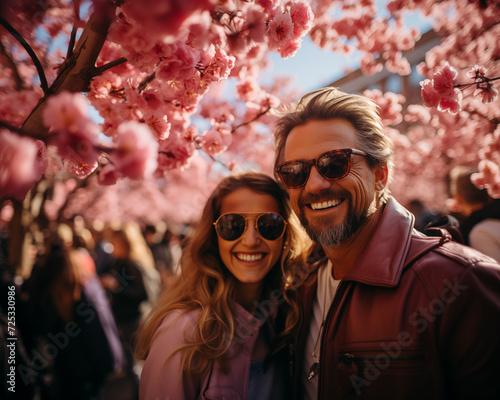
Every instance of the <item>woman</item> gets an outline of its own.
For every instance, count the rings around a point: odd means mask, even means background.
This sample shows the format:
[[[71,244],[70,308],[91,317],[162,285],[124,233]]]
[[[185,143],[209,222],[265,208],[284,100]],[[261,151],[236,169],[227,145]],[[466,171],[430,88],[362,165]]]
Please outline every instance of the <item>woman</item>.
[[[298,307],[285,283],[297,281],[294,272],[302,261],[301,255],[307,242],[291,210],[285,193],[273,179],[263,174],[253,172],[225,178],[216,188],[206,203],[202,216],[182,255],[180,276],[159,301],[140,332],[136,356],[146,358],[140,382],[140,400],[217,398],[238,399],[285,399],[288,353],[286,345],[298,322]]]

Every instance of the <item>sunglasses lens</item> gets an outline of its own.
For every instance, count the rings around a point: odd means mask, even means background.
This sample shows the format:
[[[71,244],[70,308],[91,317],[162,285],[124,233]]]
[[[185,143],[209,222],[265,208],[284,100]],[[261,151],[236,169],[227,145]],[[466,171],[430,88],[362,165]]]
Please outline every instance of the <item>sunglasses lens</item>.
[[[228,241],[232,241],[238,239],[242,235],[245,230],[245,219],[242,215],[238,214],[225,214],[217,220],[216,228],[218,233],[221,238]]]
[[[284,231],[285,227],[285,223],[281,215],[274,213],[265,213],[258,217],[257,224],[258,230],[260,234],[264,239],[271,240],[275,240],[281,237]]]
[[[344,152],[338,151],[340,152],[331,152],[324,155],[320,157],[317,161],[317,167],[319,171],[324,177],[328,179],[333,180],[339,179],[344,177],[348,174],[350,167],[350,154]]]
[[[294,161],[282,165],[279,169],[279,173],[280,177],[285,185],[290,188],[294,188],[302,186],[307,181],[308,175],[308,167],[306,162],[302,161]]]

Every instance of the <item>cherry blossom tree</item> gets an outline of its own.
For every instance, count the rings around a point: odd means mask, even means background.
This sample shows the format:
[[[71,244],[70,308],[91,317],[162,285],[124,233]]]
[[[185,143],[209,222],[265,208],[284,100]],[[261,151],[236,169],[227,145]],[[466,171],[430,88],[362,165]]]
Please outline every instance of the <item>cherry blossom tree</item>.
[[[49,222],[80,213],[89,217],[194,219],[210,187],[228,170],[256,168],[272,174],[273,149],[272,128],[275,119],[273,111],[299,96],[286,80],[278,78],[270,88],[260,82],[272,51],[284,58],[295,56],[306,34],[324,50],[359,55],[359,64],[365,74],[372,74],[385,66],[391,72],[403,75],[410,73],[410,66],[404,55],[414,47],[422,32],[405,26],[404,15],[419,11],[441,38],[441,44],[430,50],[420,68],[423,104],[408,104],[401,95],[371,91],[364,93],[377,101],[394,144],[397,169],[392,189],[397,198],[407,199],[410,193],[426,201],[443,204],[446,196],[445,180],[448,170],[460,163],[479,166],[475,184],[486,187],[497,198],[500,194],[500,136],[497,80],[500,75],[499,55],[500,7],[498,0],[388,1],[381,11],[374,0],[222,0],[5,0],[0,3],[0,93],[0,199],[14,209],[10,230],[14,248],[32,227],[44,228]],[[12,255],[12,263],[17,265],[20,256]]]

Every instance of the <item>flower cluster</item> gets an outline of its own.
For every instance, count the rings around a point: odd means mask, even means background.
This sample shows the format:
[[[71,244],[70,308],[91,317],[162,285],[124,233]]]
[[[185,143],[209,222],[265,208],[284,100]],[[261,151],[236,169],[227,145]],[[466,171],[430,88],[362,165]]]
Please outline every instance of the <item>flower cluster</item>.
[[[447,111],[452,114],[457,114],[461,109],[462,94],[461,90],[455,87],[455,80],[458,74],[456,70],[447,63],[438,71],[434,74],[432,79],[427,79],[420,83],[422,98],[425,105],[430,108],[436,108],[440,111]]]
[[[466,75],[474,81],[469,84],[457,84],[455,80],[458,76],[458,72],[446,62],[443,67],[434,74],[432,79],[427,79],[421,82],[421,94],[425,105],[430,108],[436,108],[440,111],[447,111],[452,114],[457,114],[461,109],[463,96],[461,91],[472,86],[477,86],[473,96],[480,98],[483,104],[488,104],[498,99],[498,91],[491,82],[493,79],[486,77],[486,67],[475,65]]]
[[[63,92],[58,95],[49,98],[43,115],[44,123],[48,128],[52,136],[49,142],[56,147],[60,156],[64,161],[67,171],[77,176],[82,177],[86,176],[93,172],[97,167],[100,153],[96,146],[99,132],[97,124],[92,120],[88,114],[89,109],[88,102],[83,95]]]
[[[42,141],[38,141],[25,137],[21,137],[5,129],[0,129],[0,158],[1,162],[0,179],[0,198],[7,196],[12,196],[16,199],[23,200],[29,190],[42,176],[44,171],[47,166],[47,161],[45,155],[45,146]]]

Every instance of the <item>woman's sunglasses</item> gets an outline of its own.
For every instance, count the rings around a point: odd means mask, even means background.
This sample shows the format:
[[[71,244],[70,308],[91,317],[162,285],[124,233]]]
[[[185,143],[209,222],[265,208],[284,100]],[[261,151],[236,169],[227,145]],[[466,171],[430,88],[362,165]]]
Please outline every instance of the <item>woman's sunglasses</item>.
[[[281,180],[286,187],[290,189],[300,188],[305,185],[309,177],[311,168],[314,165],[319,173],[326,179],[331,181],[343,178],[349,174],[351,163],[351,154],[365,156],[369,155],[365,152],[360,150],[350,149],[340,149],[329,151],[321,154],[315,158],[308,160],[294,160],[286,162],[278,166],[276,170]]]
[[[248,218],[241,214],[237,213],[229,213],[221,215],[214,224],[219,237],[227,241],[233,241],[241,237],[247,228],[247,219],[255,219],[255,226],[261,236],[267,240],[276,240],[282,237],[286,227],[286,223],[281,215],[271,212],[267,213],[244,213],[247,214],[255,214],[258,216]]]

